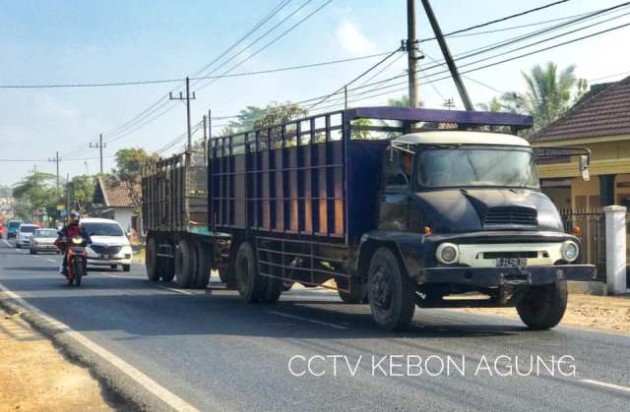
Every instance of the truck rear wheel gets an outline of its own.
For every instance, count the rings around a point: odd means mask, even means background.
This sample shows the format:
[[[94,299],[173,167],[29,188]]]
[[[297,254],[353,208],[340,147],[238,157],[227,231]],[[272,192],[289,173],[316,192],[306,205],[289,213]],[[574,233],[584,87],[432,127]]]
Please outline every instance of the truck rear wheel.
[[[521,319],[530,329],[537,330],[549,329],[555,327],[561,320],[566,309],[568,297],[567,284],[565,279],[556,281],[555,284],[548,285],[531,286],[526,294],[516,306],[519,315]]]
[[[240,246],[237,253],[235,261],[235,272],[238,291],[243,301],[250,303],[258,302],[261,298],[262,286],[261,278],[257,273],[257,264],[254,251],[250,243],[251,242],[243,242]]]
[[[415,286],[406,275],[401,267],[397,258],[388,247],[379,247],[372,257],[369,270],[368,287],[369,301],[374,321],[381,329],[392,331],[406,330],[412,319],[415,308]]]
[[[184,239],[179,242],[175,252],[175,282],[178,287],[183,288],[191,288],[194,273],[196,269],[195,254],[195,250],[191,246],[190,242]]]
[[[196,249],[196,257],[197,265],[194,278],[193,280],[192,287],[196,289],[205,289],[208,284],[210,276],[210,268],[211,264],[209,252],[205,247],[206,245],[202,242],[198,242],[194,245]]]
[[[145,258],[145,264],[147,276],[148,280],[156,282],[160,279],[160,274],[158,268],[157,245],[157,240],[152,236],[147,242]]]

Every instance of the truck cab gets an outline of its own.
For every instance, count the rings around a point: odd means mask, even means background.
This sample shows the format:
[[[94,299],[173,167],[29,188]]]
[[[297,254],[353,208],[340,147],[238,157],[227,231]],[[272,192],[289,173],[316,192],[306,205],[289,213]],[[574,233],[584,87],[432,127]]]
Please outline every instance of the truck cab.
[[[564,232],[560,215],[551,200],[540,191],[533,150],[526,140],[514,135],[487,132],[445,130],[407,134],[392,140],[384,155],[378,229],[364,237],[365,244],[373,239],[381,248],[380,252],[368,247],[372,255],[366,279],[373,313],[377,322],[387,329],[397,329],[398,322],[407,323],[404,313],[412,313],[415,304],[421,307],[485,306],[516,306],[521,319],[531,328],[544,329],[555,326],[562,319],[567,299],[566,280],[574,274],[593,273],[593,266],[576,264],[580,255],[580,241],[574,236]],[[479,299],[453,299],[453,295],[473,292],[479,295]]]

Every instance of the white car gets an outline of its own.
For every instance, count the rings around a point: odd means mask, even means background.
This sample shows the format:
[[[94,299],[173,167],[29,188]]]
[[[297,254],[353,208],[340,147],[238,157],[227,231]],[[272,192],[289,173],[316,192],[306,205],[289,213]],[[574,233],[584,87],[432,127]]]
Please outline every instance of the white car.
[[[40,228],[39,226],[34,224],[21,224],[18,229],[16,233],[16,243],[15,247],[19,249],[25,247],[29,247],[30,243],[30,238],[35,230]]]
[[[48,228],[39,228],[34,231],[32,236],[30,238],[30,254],[36,254],[41,251],[58,252],[58,250],[54,243],[58,236],[58,232],[56,229]]]
[[[88,265],[95,266],[109,266],[113,270],[120,264],[125,272],[129,272],[132,259],[132,249],[128,238],[119,224],[114,220],[98,218],[82,218],[80,224],[91,238],[92,244],[86,248],[88,261]]]

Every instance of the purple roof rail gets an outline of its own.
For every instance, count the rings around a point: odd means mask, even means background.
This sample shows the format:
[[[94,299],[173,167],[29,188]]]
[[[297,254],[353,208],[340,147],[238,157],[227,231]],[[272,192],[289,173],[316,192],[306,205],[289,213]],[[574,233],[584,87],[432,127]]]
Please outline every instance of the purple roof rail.
[[[347,120],[351,120],[359,118],[363,118],[425,122],[436,122],[455,123],[465,125],[493,125],[512,126],[518,128],[527,128],[532,126],[534,120],[531,116],[508,113],[487,112],[479,111],[464,111],[432,109],[382,106],[380,107],[361,107],[349,109],[345,111],[345,116]]]

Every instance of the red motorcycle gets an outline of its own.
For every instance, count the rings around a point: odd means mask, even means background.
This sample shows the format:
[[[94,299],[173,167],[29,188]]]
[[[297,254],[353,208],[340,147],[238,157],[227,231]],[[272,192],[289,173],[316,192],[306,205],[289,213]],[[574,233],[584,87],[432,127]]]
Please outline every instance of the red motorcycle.
[[[81,284],[82,277],[87,275],[87,253],[86,248],[87,244],[87,240],[80,236],[75,236],[75,237],[63,239],[59,239],[54,243],[59,249],[64,250],[66,257],[66,263],[65,274],[69,286],[80,286]]]

